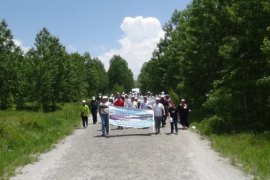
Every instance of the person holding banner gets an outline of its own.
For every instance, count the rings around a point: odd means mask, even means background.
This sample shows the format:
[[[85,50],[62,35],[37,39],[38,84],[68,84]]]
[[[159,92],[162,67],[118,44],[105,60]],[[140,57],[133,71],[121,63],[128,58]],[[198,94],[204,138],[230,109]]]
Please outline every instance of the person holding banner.
[[[155,128],[155,133],[158,134],[160,133],[160,127],[163,116],[165,116],[165,111],[164,107],[160,102],[160,98],[157,97],[156,99],[156,103],[154,104],[152,108],[154,112]]]
[[[142,101],[139,108],[142,109],[149,109],[149,105],[147,100],[147,96],[144,96],[143,99],[143,103]]]
[[[110,105],[108,101],[108,97],[107,96],[103,96],[102,99],[102,101],[99,106],[99,110],[101,118],[102,126],[102,136],[108,135],[109,133],[109,105]]]
[[[127,105],[128,108],[138,108],[137,103],[135,100],[135,97],[133,96],[132,95],[131,100]]]
[[[117,98],[114,103],[113,105],[116,106],[120,107],[124,107],[124,103],[125,104],[123,100],[120,95],[121,94],[117,94]],[[118,130],[119,129],[123,130],[123,126],[118,126]]]

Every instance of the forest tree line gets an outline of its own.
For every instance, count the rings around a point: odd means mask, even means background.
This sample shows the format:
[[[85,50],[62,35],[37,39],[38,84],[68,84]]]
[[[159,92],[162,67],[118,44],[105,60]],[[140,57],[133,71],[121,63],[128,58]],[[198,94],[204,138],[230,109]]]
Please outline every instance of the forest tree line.
[[[111,59],[108,71],[105,70],[104,65],[98,58],[93,58],[87,52],[82,55],[78,53],[68,53],[64,45],[61,44],[59,39],[51,34],[48,29],[44,28],[38,32],[35,38],[34,47],[25,53],[14,42],[13,36],[5,20],[1,20],[0,25],[0,109],[21,109],[25,108],[26,103],[31,102],[37,110],[41,109],[44,111],[56,111],[57,103],[64,102],[75,102],[81,100],[81,98],[88,98],[102,94],[114,92],[129,92],[133,86],[133,75],[125,59],[118,55],[114,55]]]
[[[240,129],[248,129],[262,130],[269,129],[270,125],[270,23],[269,19],[270,15],[270,0],[193,0],[191,4],[184,10],[174,12],[170,20],[164,25],[165,37],[159,43],[150,60],[144,64],[138,79],[143,91],[159,92],[165,90],[175,95],[180,98],[186,98],[193,109],[193,114],[200,120],[217,133],[230,132]]]

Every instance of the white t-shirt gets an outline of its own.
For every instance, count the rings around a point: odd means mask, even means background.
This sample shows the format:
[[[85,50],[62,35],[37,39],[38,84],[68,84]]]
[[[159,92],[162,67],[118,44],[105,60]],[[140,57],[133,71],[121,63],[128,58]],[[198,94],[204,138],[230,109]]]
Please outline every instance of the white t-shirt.
[[[156,102],[153,106],[154,116],[163,116],[163,112],[165,112],[164,106],[160,103],[157,104]]]
[[[141,109],[148,109],[149,105],[148,100],[147,102],[143,101],[142,103],[141,101],[140,108]]]
[[[137,107],[137,102],[135,101],[132,102],[132,101],[128,103],[127,107],[130,108],[137,108],[138,106]]]
[[[101,115],[102,114],[109,114],[109,108],[100,108]],[[101,102],[100,105],[101,106],[105,105],[108,106],[111,104],[108,102],[104,102],[106,103]]]

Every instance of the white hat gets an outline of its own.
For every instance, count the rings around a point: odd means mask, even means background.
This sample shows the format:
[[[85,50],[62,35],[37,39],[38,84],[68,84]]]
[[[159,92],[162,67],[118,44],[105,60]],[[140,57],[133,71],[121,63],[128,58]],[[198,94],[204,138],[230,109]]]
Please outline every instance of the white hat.
[[[160,98],[158,97],[156,97],[156,100],[160,100]]]
[[[86,101],[84,100],[82,100],[82,103],[86,103]]]
[[[185,99],[182,99],[181,102],[185,102]]]
[[[92,98],[92,100],[95,100],[96,99],[94,95]]]
[[[102,99],[108,99],[108,96],[103,96]]]

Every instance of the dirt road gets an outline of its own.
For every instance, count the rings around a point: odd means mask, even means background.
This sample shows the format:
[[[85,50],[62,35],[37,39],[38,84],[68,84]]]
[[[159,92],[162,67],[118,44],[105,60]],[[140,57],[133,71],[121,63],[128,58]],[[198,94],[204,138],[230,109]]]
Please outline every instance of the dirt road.
[[[73,134],[60,142],[53,150],[40,156],[40,160],[32,165],[28,165],[18,170],[18,176],[10,178],[14,180],[61,179],[83,180],[85,179],[98,180],[102,179],[106,180],[110,179],[121,180],[169,180],[173,179],[202,180],[233,180],[252,179],[252,176],[246,176],[238,169],[230,165],[228,161],[218,156],[216,152],[211,149],[208,141],[204,140],[197,134],[188,130],[180,130],[178,135],[173,134],[169,134],[170,130],[168,125],[161,129],[161,135],[152,134],[152,129],[130,129],[119,130],[114,126],[110,126],[110,135],[106,137],[101,137],[101,123],[96,125],[90,124],[88,128],[75,130]]]

